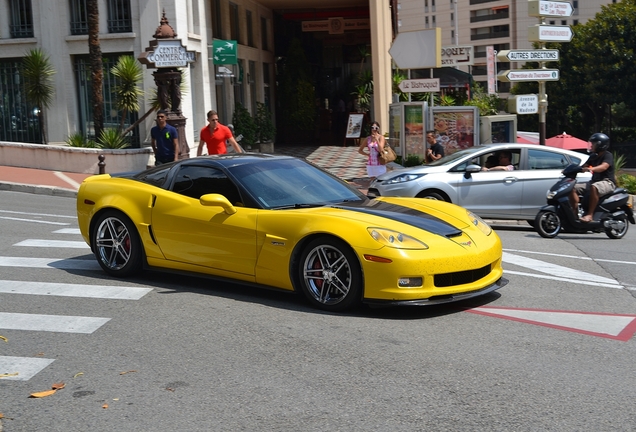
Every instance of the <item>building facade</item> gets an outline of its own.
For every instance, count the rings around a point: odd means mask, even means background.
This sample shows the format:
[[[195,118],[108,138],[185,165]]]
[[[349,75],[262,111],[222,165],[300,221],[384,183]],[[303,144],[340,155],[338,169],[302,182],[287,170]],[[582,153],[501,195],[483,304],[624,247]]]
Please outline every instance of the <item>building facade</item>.
[[[217,110],[223,123],[230,123],[235,106],[239,102],[255,115],[257,102],[265,103],[276,116],[276,94],[277,62],[283,54],[277,50],[276,42],[286,35],[280,25],[300,28],[304,23],[342,18],[345,12],[362,8],[368,17],[367,39],[374,88],[372,117],[387,126],[392,83],[389,49],[395,33],[440,27],[443,46],[464,45],[474,46],[474,65],[460,68],[482,83],[487,81],[486,52],[488,45],[498,51],[512,49],[530,49],[527,27],[539,23],[538,18],[528,17],[528,0],[259,0],[99,0],[100,44],[104,59],[104,110],[106,127],[118,125],[121,119],[114,103],[113,88],[117,82],[109,70],[123,54],[138,57],[149,45],[164,13],[186,50],[196,52],[196,61],[183,68],[185,87],[180,108],[187,119],[186,139],[193,150],[198,142],[198,132],[206,123],[206,113],[211,109]],[[0,141],[38,142],[38,119],[36,109],[27,102],[19,67],[21,59],[31,49],[40,48],[49,56],[55,70],[54,80],[56,91],[51,105],[44,113],[49,143],[62,143],[73,133],[91,134],[91,113],[88,47],[87,0],[0,0]],[[587,22],[602,6],[617,0],[572,0],[573,16],[561,19],[545,18],[545,24],[570,25]],[[232,78],[225,76],[212,61],[212,44],[213,40],[236,40],[238,44],[238,64],[230,66]],[[131,124],[148,110],[156,86],[150,69],[144,68],[142,109],[125,119],[125,124]],[[347,65],[335,64],[326,65],[331,47],[315,31],[312,41],[321,40],[323,52],[310,65],[332,71],[347,70]],[[133,139],[136,146],[148,145],[153,115],[136,129]],[[496,70],[519,68],[523,63],[497,63]],[[500,97],[507,97],[510,83],[498,83]],[[340,36],[345,43],[352,38],[347,28],[342,35],[331,35],[335,41]],[[285,17],[301,16],[291,23]]]

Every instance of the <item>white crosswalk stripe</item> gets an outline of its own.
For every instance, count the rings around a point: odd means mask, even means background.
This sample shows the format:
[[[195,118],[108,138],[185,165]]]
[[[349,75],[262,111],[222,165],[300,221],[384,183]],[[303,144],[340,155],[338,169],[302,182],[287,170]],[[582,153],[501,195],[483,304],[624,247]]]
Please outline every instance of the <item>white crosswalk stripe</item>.
[[[43,331],[54,332],[91,334],[111,319],[109,318],[73,316],[50,315],[11,313],[0,312],[0,329],[11,330]]]
[[[109,299],[132,300],[138,300],[152,290],[151,288],[145,288],[114,286],[75,284],[51,283],[18,281],[0,280],[0,293],[35,295],[43,295],[71,297]]]
[[[17,243],[13,246],[38,247],[48,247],[61,248],[84,249],[90,249],[86,242],[82,241],[73,241],[51,240],[32,239],[28,239]]]
[[[5,356],[0,356],[0,380],[4,381],[6,380],[27,381],[49,365],[54,362],[54,359]]]
[[[101,269],[98,263],[94,260],[64,259],[42,258],[18,257],[4,257],[0,256],[0,267],[19,267],[42,268],[51,268],[69,270],[97,270]]]
[[[0,295],[29,295],[121,300],[139,300],[150,292],[152,288],[120,286],[5,280],[0,280]],[[0,315],[0,330],[89,334],[93,333],[112,319],[107,317],[32,314],[3,311]],[[71,259],[0,256],[0,268],[6,267],[59,270],[78,270],[101,271],[101,268],[95,259]],[[54,359],[8,356],[0,356],[0,380],[19,381],[27,381],[54,362]],[[90,250],[88,245],[83,241],[44,239],[27,239],[12,245],[25,248],[54,248],[60,250]],[[81,236],[78,228],[62,228],[54,230],[53,234]],[[68,225],[43,219],[32,222]],[[0,218],[17,219],[12,216],[0,216]],[[41,214],[37,217],[50,215]]]

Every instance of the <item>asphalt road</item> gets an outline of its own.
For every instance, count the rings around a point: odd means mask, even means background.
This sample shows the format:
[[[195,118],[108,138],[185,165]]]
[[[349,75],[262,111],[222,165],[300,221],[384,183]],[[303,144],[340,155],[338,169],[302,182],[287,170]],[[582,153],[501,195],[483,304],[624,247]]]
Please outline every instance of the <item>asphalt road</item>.
[[[551,240],[541,239],[529,226],[495,226],[505,246],[504,265],[510,284],[493,294],[473,302],[439,307],[371,309],[363,307],[349,314],[328,314],[312,309],[298,296],[199,279],[151,272],[127,281],[105,276],[76,232],[74,199],[0,191],[0,337],[0,382],[0,431],[99,431],[122,430],[151,431],[418,431],[633,431],[636,427],[636,390],[633,361],[636,356],[636,227],[632,226],[626,238],[612,241],[604,235],[563,235]],[[62,382],[65,387],[44,398],[28,397]]]

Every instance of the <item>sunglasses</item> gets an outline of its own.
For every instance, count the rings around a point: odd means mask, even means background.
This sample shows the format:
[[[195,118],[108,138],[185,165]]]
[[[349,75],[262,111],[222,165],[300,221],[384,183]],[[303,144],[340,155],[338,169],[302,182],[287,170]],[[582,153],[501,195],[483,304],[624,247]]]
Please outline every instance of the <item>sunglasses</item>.
[[[371,130],[379,130],[379,127],[375,126],[371,127]]]

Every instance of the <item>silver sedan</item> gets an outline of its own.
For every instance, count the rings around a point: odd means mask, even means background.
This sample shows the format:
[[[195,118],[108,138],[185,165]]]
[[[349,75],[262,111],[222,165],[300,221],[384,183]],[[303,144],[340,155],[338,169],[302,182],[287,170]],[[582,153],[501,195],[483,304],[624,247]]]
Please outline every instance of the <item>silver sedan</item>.
[[[398,196],[427,198],[447,201],[469,209],[484,218],[499,219],[533,220],[540,208],[546,204],[546,193],[559,178],[563,169],[571,163],[583,164],[588,158],[586,154],[544,146],[514,143],[481,145],[458,151],[429,164],[389,171],[376,179],[369,185],[369,196]],[[512,156],[506,171],[502,167],[490,169],[502,152],[509,152]],[[581,175],[578,181],[582,182],[590,180],[590,175]]]

